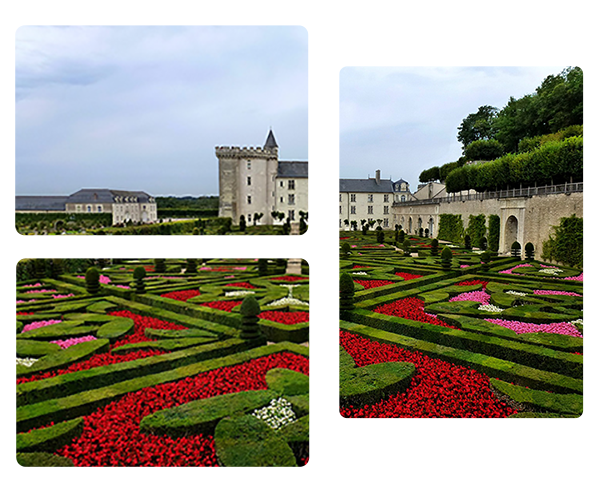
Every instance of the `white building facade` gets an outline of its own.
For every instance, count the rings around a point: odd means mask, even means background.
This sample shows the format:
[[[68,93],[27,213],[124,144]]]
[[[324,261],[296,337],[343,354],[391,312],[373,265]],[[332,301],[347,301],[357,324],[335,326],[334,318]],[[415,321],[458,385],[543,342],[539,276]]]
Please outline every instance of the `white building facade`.
[[[228,217],[232,219],[233,224],[238,224],[241,216],[243,215],[247,225],[253,225],[257,222],[266,225],[279,224],[280,220],[272,218],[272,213],[279,212],[283,213],[285,218],[294,221],[300,219],[300,212],[308,212],[308,161],[279,161],[279,147],[271,130],[263,147],[216,147],[216,154],[219,164],[219,217]]]

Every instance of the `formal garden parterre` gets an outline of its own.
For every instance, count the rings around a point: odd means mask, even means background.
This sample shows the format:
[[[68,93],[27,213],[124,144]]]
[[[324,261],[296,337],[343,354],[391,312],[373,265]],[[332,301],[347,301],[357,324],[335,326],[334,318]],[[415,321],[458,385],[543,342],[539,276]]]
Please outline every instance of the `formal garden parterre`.
[[[341,383],[340,412],[346,417],[579,417],[583,407],[583,269],[538,261],[529,252],[527,258],[514,251],[509,257],[471,247],[468,242],[451,242],[401,234],[397,232],[342,232],[340,236],[341,267],[340,324]]]
[[[309,457],[309,389],[308,372],[309,292],[307,263],[301,261],[299,274],[286,274],[286,260],[159,259],[155,260],[22,260],[17,268],[17,461],[24,466],[303,466]]]

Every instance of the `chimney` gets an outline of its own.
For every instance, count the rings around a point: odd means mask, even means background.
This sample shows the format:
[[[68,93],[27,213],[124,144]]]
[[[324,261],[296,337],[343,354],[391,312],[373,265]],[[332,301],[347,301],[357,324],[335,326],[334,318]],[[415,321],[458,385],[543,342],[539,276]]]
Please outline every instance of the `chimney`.
[[[376,177],[375,175],[376,184],[379,185],[380,183],[380,170],[376,170]]]

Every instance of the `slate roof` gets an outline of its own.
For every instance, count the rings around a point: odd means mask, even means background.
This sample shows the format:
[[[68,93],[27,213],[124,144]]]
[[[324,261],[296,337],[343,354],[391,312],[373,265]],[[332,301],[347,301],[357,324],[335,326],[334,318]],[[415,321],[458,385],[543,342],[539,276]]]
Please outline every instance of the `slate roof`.
[[[15,211],[56,211],[61,212],[65,211],[65,205],[68,197],[64,196],[15,196]]]
[[[277,177],[308,178],[308,161],[279,161],[278,164]]]
[[[264,146],[264,149],[270,149],[277,148],[279,147],[276,141],[273,133],[271,129],[270,130],[267,139]]]
[[[67,199],[67,203],[113,203],[116,197],[126,198],[127,197],[134,197],[137,202],[143,203],[148,202],[151,197],[150,195],[142,191],[128,191],[104,189],[82,189],[70,195]]]
[[[366,179],[340,179],[340,192],[361,193],[393,193],[393,185],[391,180],[387,179],[381,179],[378,185],[375,178],[368,178]]]

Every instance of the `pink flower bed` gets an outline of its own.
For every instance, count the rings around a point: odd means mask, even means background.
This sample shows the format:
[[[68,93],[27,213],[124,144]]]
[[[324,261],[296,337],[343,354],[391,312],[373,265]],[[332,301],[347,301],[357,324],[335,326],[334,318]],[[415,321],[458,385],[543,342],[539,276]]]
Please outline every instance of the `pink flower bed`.
[[[512,274],[513,271],[519,268],[524,267],[530,267],[533,265],[529,264],[520,264],[518,265],[517,265],[512,268],[505,270],[499,271],[500,274]]]
[[[32,284],[23,285],[23,288],[32,288],[39,287],[43,286],[43,284],[39,282]]]
[[[583,337],[576,327],[570,323],[564,322],[544,324],[538,324],[521,322],[512,320],[498,319],[485,319],[486,321],[512,330],[518,334],[543,332],[544,333],[552,333],[577,337]]]
[[[490,296],[485,291],[480,290],[476,291],[466,292],[456,296],[449,299],[449,302],[464,301],[473,301],[478,302],[484,304],[489,304]]]
[[[26,324],[22,330],[22,332],[25,332],[43,327],[50,325],[58,324],[62,322],[63,321],[59,320],[51,319],[52,320],[47,320],[32,322],[28,324]]]
[[[54,299],[57,299],[73,297],[75,295],[71,293],[69,294],[63,294],[65,295],[60,294],[56,294],[52,295],[53,300]]]
[[[104,275],[100,275],[99,279],[99,283],[104,284],[110,284],[111,282],[110,278]],[[85,276],[77,276],[77,278],[81,279],[85,279]]]
[[[86,336],[71,338],[63,340],[54,340],[49,342],[60,345],[61,348],[64,349],[76,344],[93,340],[96,340],[96,336],[88,335]]]
[[[48,292],[57,292],[57,290],[53,289],[38,289],[36,290],[32,290],[24,292],[27,294],[43,293]]]
[[[534,290],[533,294],[540,295],[556,295],[573,296],[577,296],[579,297],[583,295],[573,292],[560,291],[556,290]]]
[[[581,274],[577,276],[573,276],[564,278],[564,280],[581,281],[582,283],[583,279],[583,273],[581,273]]]

